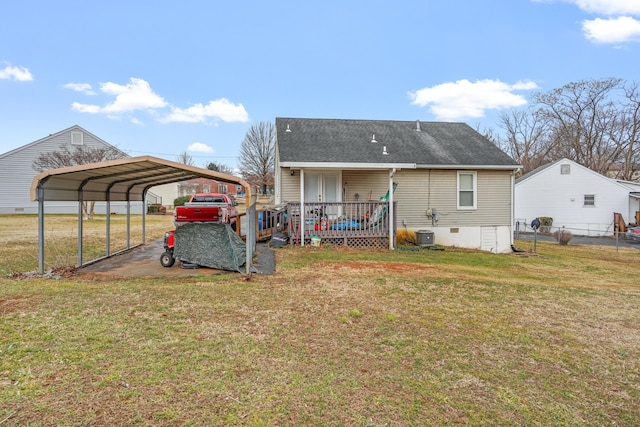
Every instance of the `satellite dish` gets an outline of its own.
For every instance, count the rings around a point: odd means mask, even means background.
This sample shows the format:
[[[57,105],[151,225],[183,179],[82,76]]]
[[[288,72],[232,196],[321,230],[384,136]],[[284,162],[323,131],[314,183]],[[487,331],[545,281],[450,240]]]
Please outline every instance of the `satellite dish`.
[[[537,218],[531,222],[531,227],[534,231],[538,229],[540,226],[540,220]]]

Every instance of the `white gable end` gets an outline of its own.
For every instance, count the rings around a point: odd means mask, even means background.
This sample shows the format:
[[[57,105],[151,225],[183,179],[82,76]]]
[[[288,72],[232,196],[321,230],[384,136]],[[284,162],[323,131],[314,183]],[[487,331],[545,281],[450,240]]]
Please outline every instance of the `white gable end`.
[[[80,143],[87,148],[100,147],[112,147],[112,146],[78,126],[72,127],[0,155],[0,213],[37,213],[37,203],[30,200],[30,189],[33,178],[40,172],[32,168],[33,161],[42,153],[58,151],[62,146],[66,146],[71,152]],[[52,202],[47,205],[48,213],[77,213],[77,202]]]

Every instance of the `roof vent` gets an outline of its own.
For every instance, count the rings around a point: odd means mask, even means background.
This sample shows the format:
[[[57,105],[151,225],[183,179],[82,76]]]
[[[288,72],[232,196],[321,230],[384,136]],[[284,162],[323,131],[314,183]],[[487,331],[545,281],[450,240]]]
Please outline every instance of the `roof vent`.
[[[287,124],[287,128],[286,128],[285,132],[291,132],[289,125],[290,124]]]
[[[416,131],[420,132],[421,130],[420,121],[418,120],[416,120]]]
[[[375,137],[375,133],[374,135],[373,133],[371,143],[376,143],[378,142]]]
[[[383,146],[383,153],[381,154],[385,155],[389,155],[389,153],[387,151],[387,147],[385,146]]]

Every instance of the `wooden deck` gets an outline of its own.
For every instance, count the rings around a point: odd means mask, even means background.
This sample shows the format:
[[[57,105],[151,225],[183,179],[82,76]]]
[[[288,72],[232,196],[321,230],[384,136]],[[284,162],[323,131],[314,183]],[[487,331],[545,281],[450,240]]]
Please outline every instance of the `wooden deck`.
[[[300,214],[301,206],[300,202],[294,202],[272,208],[263,208],[256,211],[257,216],[255,233],[256,241],[265,241],[270,239],[275,232],[287,233],[289,243],[295,245],[312,244],[312,237],[320,238],[321,243],[357,247],[372,247],[385,249],[389,247],[389,232],[388,215],[389,203],[385,201],[371,201],[367,202],[320,203],[304,203],[305,214],[303,219]],[[236,227],[237,234],[244,238],[247,232],[243,228],[247,222],[241,219],[246,215],[242,212]],[[394,236],[397,227],[394,223]]]
[[[304,203],[304,217],[300,215],[301,203],[287,203],[289,240],[291,244],[310,244],[313,236],[319,237],[321,242],[333,244],[360,247],[371,247],[388,248],[389,231],[388,216],[389,202],[383,201],[371,201],[367,202],[313,203]],[[394,232],[396,228],[394,223]]]

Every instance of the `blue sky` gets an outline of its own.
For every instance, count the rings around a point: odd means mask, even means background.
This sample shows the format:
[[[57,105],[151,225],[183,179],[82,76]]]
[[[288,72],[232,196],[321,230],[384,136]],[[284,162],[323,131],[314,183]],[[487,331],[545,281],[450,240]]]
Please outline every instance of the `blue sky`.
[[[241,142],[252,123],[284,117],[449,121],[465,122],[473,127],[497,129],[500,111],[524,107],[532,93],[554,89],[572,81],[612,77],[640,81],[640,0],[519,0],[325,1],[321,3],[294,1],[153,1],[19,0],[0,5],[0,154],[77,124],[133,156],[149,154],[174,161],[179,153],[187,150],[199,167],[213,160],[235,168]]]

